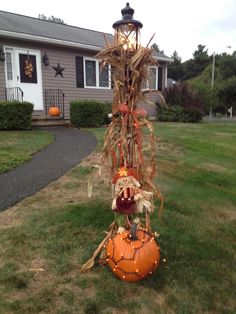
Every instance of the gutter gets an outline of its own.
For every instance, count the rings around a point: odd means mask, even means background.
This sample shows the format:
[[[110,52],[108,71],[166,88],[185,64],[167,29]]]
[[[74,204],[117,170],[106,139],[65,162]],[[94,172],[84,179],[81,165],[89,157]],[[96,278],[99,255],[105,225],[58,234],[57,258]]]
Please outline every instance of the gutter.
[[[170,63],[174,61],[174,59],[167,57],[162,57],[152,56],[159,61],[164,61]]]
[[[65,41],[60,39],[50,38],[34,35],[22,33],[13,32],[4,30],[0,30],[0,36],[17,39],[30,40],[30,41],[43,43],[54,44],[59,45],[65,47],[71,47],[85,49],[94,51],[98,52],[104,47],[98,46],[90,45],[82,43],[78,43],[70,41]],[[159,61],[162,61],[170,63],[174,61],[172,58],[164,57],[159,57],[155,56],[153,57]]]
[[[0,36],[2,36],[10,38],[19,39],[30,40],[30,41],[43,43],[54,44],[66,47],[70,47],[86,49],[96,51],[100,51],[102,47],[101,46],[97,46],[80,43],[73,42],[69,41],[65,41],[60,39],[49,38],[41,36],[27,34],[14,32],[2,30],[0,30]]]

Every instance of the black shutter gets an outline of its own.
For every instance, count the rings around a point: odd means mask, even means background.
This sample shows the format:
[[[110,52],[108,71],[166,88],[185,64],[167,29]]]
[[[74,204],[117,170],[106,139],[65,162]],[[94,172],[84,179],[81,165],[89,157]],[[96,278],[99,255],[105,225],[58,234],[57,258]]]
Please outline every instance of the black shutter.
[[[84,70],[83,61],[83,57],[80,57],[76,56],[76,86],[80,88],[84,88]]]
[[[163,90],[162,82],[163,78],[163,67],[158,67],[158,90],[161,91]]]

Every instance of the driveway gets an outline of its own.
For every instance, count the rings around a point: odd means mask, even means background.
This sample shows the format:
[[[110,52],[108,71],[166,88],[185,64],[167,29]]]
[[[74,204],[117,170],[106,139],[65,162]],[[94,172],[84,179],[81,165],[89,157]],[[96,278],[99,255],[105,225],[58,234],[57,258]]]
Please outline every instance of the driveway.
[[[57,127],[51,127],[42,129],[52,132],[55,137],[55,141],[40,152],[34,155],[31,161],[8,172],[0,175],[0,211],[4,210],[14,205],[24,198],[34,194],[41,189],[57,179],[67,172],[71,168],[78,164],[97,147],[97,139],[91,133],[79,130],[75,128]]]

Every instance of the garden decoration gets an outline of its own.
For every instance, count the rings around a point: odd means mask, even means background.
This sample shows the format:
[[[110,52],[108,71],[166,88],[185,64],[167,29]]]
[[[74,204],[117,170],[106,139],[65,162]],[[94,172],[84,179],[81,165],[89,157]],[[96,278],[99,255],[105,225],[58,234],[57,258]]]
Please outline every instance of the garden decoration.
[[[60,116],[60,109],[59,108],[55,106],[51,106],[49,109],[48,114],[49,112],[49,115],[54,116],[57,117],[55,116]]]
[[[140,103],[145,102],[148,90],[141,90],[148,78],[148,66],[158,64],[152,56],[152,50],[148,47],[141,47],[139,33],[143,23],[133,19],[134,10],[127,3],[125,8],[121,10],[122,19],[113,24],[115,31],[113,43],[109,43],[97,56],[102,61],[103,67],[107,64],[111,65],[114,85],[114,92],[112,108],[112,121],[108,127],[103,149],[103,161],[108,164],[111,171],[111,177],[113,194],[112,209],[115,215],[115,220],[111,225],[108,233],[91,258],[82,268],[82,273],[93,267],[97,255],[102,251],[99,263],[108,263],[115,275],[123,281],[134,282],[144,278],[152,273],[158,266],[160,259],[159,247],[155,239],[155,233],[151,232],[150,215],[154,210],[153,197],[157,196],[161,202],[159,213],[161,212],[163,201],[162,195],[153,182],[156,171],[156,151],[154,133],[152,123],[146,119],[146,111],[138,107]],[[144,143],[145,129],[149,132],[148,138]]]
[[[52,66],[52,67],[55,71],[55,77],[59,75],[62,77],[63,77],[63,72],[65,69],[63,66],[62,68],[59,62],[58,62],[57,66]]]
[[[32,61],[30,60],[25,60],[25,67],[24,69],[25,75],[29,77],[30,78],[32,78],[33,68],[34,70],[32,63]]]

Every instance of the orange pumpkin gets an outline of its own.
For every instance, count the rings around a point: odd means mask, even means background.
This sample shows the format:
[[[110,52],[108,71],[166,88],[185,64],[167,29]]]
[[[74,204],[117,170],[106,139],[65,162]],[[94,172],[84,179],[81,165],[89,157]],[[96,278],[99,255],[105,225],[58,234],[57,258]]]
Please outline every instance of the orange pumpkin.
[[[152,274],[159,265],[160,259],[159,247],[156,242],[152,234],[147,233],[143,230],[139,230],[136,232],[137,240],[132,240],[128,232],[118,234],[114,237],[109,240],[106,246],[106,260],[114,274],[120,279],[127,282],[135,282],[140,280]]]
[[[54,106],[53,106],[49,108],[49,111],[48,111],[51,116],[59,116],[60,114],[60,109],[58,107]]]

